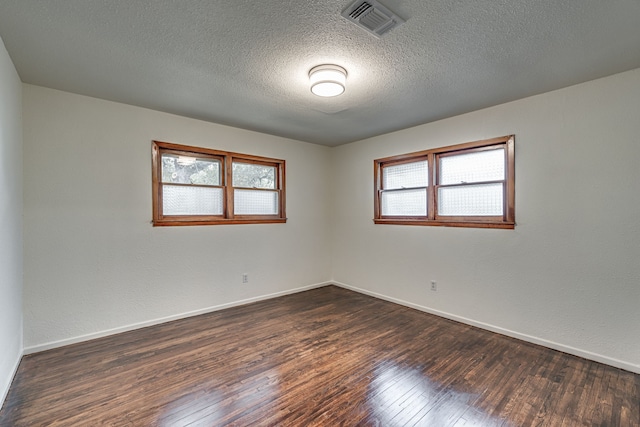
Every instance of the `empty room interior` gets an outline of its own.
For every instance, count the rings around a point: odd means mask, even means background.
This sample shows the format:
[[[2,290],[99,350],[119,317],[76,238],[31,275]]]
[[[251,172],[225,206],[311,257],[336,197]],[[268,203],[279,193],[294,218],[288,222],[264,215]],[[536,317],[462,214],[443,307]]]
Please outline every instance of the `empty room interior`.
[[[245,426],[640,426],[640,2],[636,0],[527,1],[459,0],[187,1],[1,0],[0,15],[0,426]]]

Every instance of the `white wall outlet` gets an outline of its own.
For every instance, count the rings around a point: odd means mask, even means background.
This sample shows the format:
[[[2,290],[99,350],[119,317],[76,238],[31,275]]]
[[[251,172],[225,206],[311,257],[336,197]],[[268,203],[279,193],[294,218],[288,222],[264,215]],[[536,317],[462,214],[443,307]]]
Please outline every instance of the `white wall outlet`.
[[[431,291],[437,291],[437,282],[434,280],[432,280],[430,281],[431,285]]]
[[[249,277],[248,273],[243,273],[242,276],[242,283],[245,284],[249,282]]]

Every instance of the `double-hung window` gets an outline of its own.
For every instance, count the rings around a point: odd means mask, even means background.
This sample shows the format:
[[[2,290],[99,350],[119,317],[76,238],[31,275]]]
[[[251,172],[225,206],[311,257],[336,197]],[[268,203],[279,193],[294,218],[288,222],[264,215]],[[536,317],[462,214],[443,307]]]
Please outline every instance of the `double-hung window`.
[[[266,223],[286,222],[285,209],[285,161],[256,156],[174,144],[165,142],[153,141],[152,149],[153,189],[153,225],[158,226]]]
[[[396,224],[496,228],[515,228],[515,204],[514,135],[434,149],[374,160],[374,222],[378,224]]]

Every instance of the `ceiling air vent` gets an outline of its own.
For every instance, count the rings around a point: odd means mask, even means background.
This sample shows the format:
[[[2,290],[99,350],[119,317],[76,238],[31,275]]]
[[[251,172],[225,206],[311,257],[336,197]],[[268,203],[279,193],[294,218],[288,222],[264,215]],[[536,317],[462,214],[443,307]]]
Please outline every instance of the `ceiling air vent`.
[[[374,0],[357,0],[342,12],[342,16],[362,28],[374,35],[380,37],[387,32],[398,25],[406,22],[380,3]]]

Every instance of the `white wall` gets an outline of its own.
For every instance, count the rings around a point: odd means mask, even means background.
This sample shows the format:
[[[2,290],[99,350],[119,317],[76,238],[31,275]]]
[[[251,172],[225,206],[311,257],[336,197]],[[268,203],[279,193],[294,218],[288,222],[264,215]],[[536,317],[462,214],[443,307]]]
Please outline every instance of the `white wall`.
[[[25,352],[35,351],[240,301],[293,290],[326,282],[331,276],[329,215],[330,189],[326,182],[330,148],[185,118],[149,110],[24,84],[24,146],[25,166],[24,193],[25,219]],[[287,224],[162,227],[151,227],[151,143],[153,139],[284,159],[287,163]],[[249,273],[249,284],[241,284],[241,273]]]
[[[640,154],[640,69],[588,83],[332,149],[24,84],[24,183],[25,345],[27,353],[241,301],[313,286],[333,279],[346,286],[640,373],[640,221],[639,169],[636,164]],[[516,133],[516,230],[497,230],[377,225],[372,224],[374,158]],[[152,228],[150,146],[153,139],[286,159],[288,224]],[[438,292],[427,290],[430,279],[438,280]],[[240,284],[243,272],[250,273],[250,284]]]
[[[22,227],[22,117],[22,102],[21,95],[22,87],[19,77],[1,39],[0,40],[0,406],[1,406],[22,354],[22,320],[22,293],[23,271]]]
[[[634,371],[640,373],[640,69],[457,117],[338,147],[332,153],[335,175],[333,261],[334,279],[343,284],[467,322]],[[373,225],[373,160],[382,157],[504,135],[516,134],[516,230],[497,230],[381,225]],[[438,292],[428,290],[431,278],[438,283]]]

